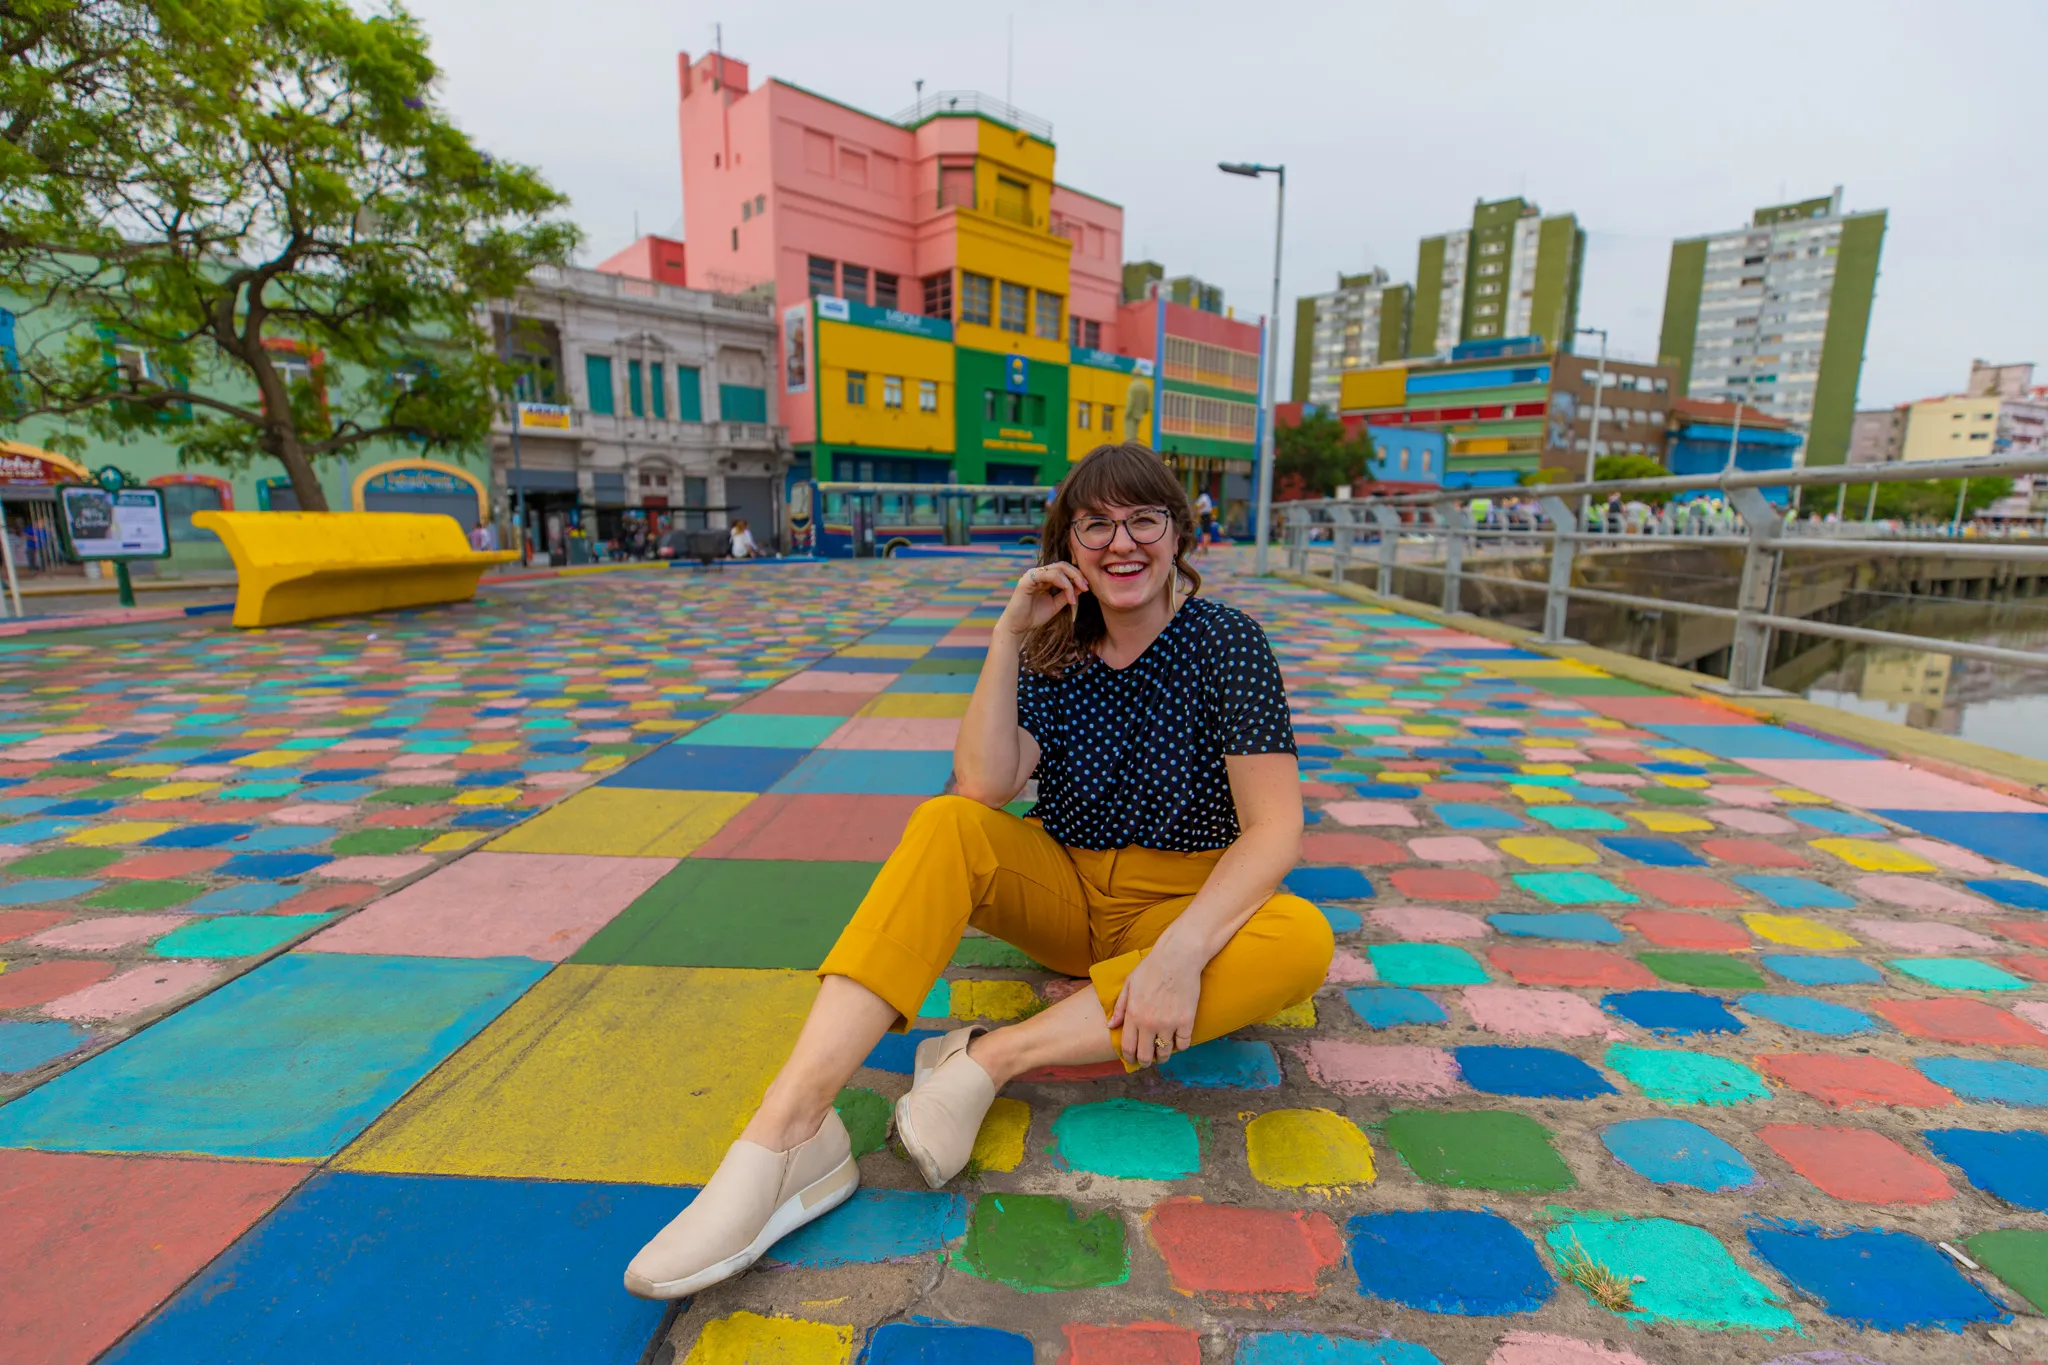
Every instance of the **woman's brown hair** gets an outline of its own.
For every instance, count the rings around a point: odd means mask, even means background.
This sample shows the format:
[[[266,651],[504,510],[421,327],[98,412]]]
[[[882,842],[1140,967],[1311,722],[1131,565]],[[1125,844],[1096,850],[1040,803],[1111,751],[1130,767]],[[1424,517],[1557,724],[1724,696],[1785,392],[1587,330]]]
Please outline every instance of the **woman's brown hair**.
[[[1039,566],[1068,559],[1071,526],[1080,514],[1112,507],[1163,507],[1175,523],[1174,568],[1190,595],[1199,590],[1202,575],[1187,560],[1198,533],[1194,513],[1184,489],[1156,452],[1136,442],[1098,446],[1073,467],[1049,504],[1040,534]],[[1055,679],[1090,656],[1107,632],[1099,605],[1092,594],[1082,595],[1076,612],[1060,611],[1028,636],[1021,659],[1030,670]]]

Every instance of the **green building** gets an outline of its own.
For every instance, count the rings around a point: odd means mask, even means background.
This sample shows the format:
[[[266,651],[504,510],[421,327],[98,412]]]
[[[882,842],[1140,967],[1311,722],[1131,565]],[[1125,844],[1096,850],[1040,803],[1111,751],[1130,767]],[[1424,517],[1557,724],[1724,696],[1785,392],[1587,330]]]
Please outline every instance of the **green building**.
[[[1553,347],[1568,347],[1575,333],[1586,236],[1572,214],[1543,216],[1538,206],[1519,197],[1476,204],[1470,227],[1424,239],[1419,247],[1413,304],[1407,331],[1407,356],[1430,356],[1463,343],[1535,335]]]

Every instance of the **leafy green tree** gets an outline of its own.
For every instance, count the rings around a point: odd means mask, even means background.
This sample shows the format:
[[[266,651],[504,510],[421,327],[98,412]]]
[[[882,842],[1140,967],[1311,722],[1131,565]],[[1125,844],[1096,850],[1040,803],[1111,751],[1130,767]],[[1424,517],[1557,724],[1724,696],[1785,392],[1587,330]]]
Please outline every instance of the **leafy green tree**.
[[[490,300],[509,298],[537,265],[566,260],[576,229],[551,217],[566,202],[530,168],[496,160],[470,142],[432,102],[437,73],[419,25],[401,9],[360,15],[344,0],[90,0],[66,14],[56,0],[0,0],[0,44],[12,60],[0,93],[25,95],[0,156],[0,252],[23,303],[11,419],[54,415],[71,428],[51,444],[82,449],[85,432],[119,441],[150,430],[170,438],[186,463],[280,462],[303,510],[326,510],[315,465],[368,442],[401,438],[424,448],[471,448],[483,442],[509,369],[495,355],[481,310]],[[82,150],[72,143],[104,128],[110,139]],[[366,378],[343,387],[344,369]]]
[[[2013,482],[2008,478],[1971,478],[1965,491],[1960,480],[1937,480],[1877,483],[1875,515],[1880,520],[1948,522],[1955,517],[1958,495],[1962,492],[1965,521],[1993,503],[2012,494]],[[1845,516],[1858,517],[1869,504],[1870,485],[1850,486],[1843,502]],[[1823,490],[1808,489],[1805,501],[1808,510],[1832,510],[1832,497],[1823,496]]]
[[[1299,490],[1294,496],[1318,497],[1331,495],[1335,489],[1351,485],[1364,474],[1374,449],[1371,440],[1362,427],[1356,435],[1349,434],[1340,419],[1329,413],[1320,411],[1306,415],[1297,425],[1276,427],[1274,474],[1282,488],[1290,485]]]
[[[1630,453],[1600,455],[1596,458],[1594,476],[1599,481],[1649,479],[1667,477],[1669,472],[1660,461],[1646,455]],[[1647,493],[1633,493],[1623,495],[1626,500],[1639,500],[1650,506],[1662,506],[1669,498],[1669,494]]]

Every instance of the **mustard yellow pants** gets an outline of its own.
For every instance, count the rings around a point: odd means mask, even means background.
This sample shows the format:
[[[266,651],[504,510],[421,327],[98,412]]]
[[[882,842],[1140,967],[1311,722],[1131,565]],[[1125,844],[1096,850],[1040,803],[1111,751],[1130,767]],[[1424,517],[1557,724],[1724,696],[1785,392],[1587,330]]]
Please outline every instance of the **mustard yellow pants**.
[[[915,1016],[970,925],[1017,947],[1055,972],[1090,978],[1105,1014],[1111,1013],[1126,978],[1203,885],[1222,852],[1177,853],[1138,847],[1103,851],[1066,848],[1035,823],[959,796],[939,796],[922,804],[818,973],[850,977],[896,1008],[899,1031]],[[1329,922],[1312,903],[1285,893],[1269,897],[1204,969],[1193,1033],[1195,1043],[1218,1037],[1309,999],[1325,980],[1335,950]]]

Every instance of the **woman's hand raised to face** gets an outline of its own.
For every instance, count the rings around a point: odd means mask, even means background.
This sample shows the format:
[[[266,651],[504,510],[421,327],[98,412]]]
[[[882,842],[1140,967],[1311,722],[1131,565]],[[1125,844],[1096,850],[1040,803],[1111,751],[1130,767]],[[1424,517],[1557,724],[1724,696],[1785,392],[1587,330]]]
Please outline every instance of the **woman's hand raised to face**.
[[[1032,568],[1021,577],[999,620],[998,629],[1021,638],[1049,620],[1059,611],[1078,606],[1079,595],[1089,591],[1088,583],[1078,569],[1064,561]]]

